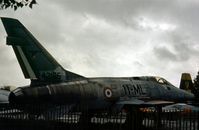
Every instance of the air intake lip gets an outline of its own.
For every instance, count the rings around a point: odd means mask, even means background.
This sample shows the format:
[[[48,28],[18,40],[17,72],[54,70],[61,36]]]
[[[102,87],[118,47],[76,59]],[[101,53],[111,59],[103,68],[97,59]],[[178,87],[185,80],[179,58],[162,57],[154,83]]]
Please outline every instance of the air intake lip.
[[[9,95],[9,100],[8,98],[9,102],[9,103],[14,104],[12,103],[16,103],[16,99],[17,97],[12,91]]]
[[[11,103],[12,104],[22,102],[22,100],[20,100],[24,95],[21,88],[18,88],[16,89],[11,92],[10,93],[8,99],[10,104]]]

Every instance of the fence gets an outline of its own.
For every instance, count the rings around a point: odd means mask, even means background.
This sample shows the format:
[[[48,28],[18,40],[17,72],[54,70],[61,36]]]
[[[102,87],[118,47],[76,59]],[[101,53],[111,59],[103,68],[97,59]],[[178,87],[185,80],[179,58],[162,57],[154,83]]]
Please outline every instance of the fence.
[[[133,108],[127,112],[127,111],[114,112],[108,109],[101,111],[95,112],[88,110],[86,106],[78,106],[78,107],[63,105],[42,104],[36,105],[18,105],[0,104],[0,129],[7,130],[31,130],[35,129],[50,130],[87,130],[91,129],[98,130],[144,130],[142,129],[149,130],[199,130],[198,119],[199,113],[190,111],[179,111],[175,110],[165,111],[159,112],[153,109],[141,108],[143,109],[137,108]]]

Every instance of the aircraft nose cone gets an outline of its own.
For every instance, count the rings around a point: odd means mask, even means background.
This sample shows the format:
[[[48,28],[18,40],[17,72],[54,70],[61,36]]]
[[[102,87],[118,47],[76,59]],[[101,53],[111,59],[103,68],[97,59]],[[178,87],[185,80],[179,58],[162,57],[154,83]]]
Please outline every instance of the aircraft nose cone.
[[[9,96],[9,103],[14,103],[16,98],[16,96],[12,91]]]
[[[194,94],[190,93],[187,93],[185,96],[186,99],[191,100],[195,99],[195,98]]]
[[[8,99],[9,97],[9,103],[13,104],[11,103],[18,103],[23,101],[21,100],[24,94],[23,93],[21,89],[19,89],[21,88],[17,89],[11,92],[10,93]]]

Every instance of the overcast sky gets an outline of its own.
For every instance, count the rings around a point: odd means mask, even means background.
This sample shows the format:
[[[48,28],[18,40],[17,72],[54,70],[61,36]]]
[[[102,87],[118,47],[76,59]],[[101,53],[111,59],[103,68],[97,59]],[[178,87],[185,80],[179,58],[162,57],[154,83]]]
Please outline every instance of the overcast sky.
[[[186,72],[190,73],[194,79],[199,68],[199,24],[199,0],[55,0],[37,0],[38,4],[33,7],[33,9],[26,8],[18,9],[16,12],[11,9],[5,10],[0,10],[0,16],[12,17],[20,20],[28,29],[56,59],[66,69],[87,77],[136,76],[159,76],[163,77],[175,85],[179,87],[181,73]],[[5,45],[6,33],[0,22],[0,85],[12,85],[19,86],[29,84],[29,80],[25,80],[14,54],[12,48]]]

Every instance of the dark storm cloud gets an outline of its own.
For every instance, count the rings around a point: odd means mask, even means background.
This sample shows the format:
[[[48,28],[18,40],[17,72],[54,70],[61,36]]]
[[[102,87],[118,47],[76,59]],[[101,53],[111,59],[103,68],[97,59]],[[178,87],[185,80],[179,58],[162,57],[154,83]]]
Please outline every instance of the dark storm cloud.
[[[188,1],[183,0],[183,2],[180,0],[174,0],[170,1],[166,0],[116,0],[83,0],[79,1],[69,0],[62,0],[59,4],[64,10],[69,11],[75,12],[82,15],[86,14],[90,14],[99,17],[103,18],[114,23],[115,22],[120,22],[120,24],[132,25],[136,25],[134,23],[134,18],[142,16],[148,16],[153,17],[153,19],[165,21],[170,21],[174,20],[180,23],[184,21],[191,22],[196,19],[198,15],[197,13],[199,9],[198,8],[198,2],[190,1],[192,0]],[[194,22],[197,23],[198,19]],[[183,24],[186,25],[186,22]]]
[[[65,68],[83,75],[90,76],[121,76],[144,75],[163,75],[168,77],[174,81],[178,81],[177,77],[182,71],[191,71],[192,74],[196,71],[196,67],[192,66],[191,70],[183,67],[182,65],[186,66],[190,66],[190,62],[195,65],[199,62],[197,57],[199,53],[198,51],[199,47],[197,44],[199,32],[197,27],[199,22],[199,3],[195,0],[137,0],[65,0],[49,1],[43,0],[37,2],[40,4],[31,10],[23,9],[16,12],[10,11],[2,11],[10,17],[18,18],[49,51]],[[0,55],[0,62],[1,72],[6,73],[5,65],[10,63],[10,68],[15,68],[12,70],[18,73],[19,66],[14,66],[13,61],[17,63],[15,58],[13,52],[7,55],[7,51],[0,46]],[[1,30],[0,32],[1,40],[6,38],[1,36]],[[1,75],[0,78],[6,80]],[[1,11],[0,15],[4,15]],[[17,73],[15,76],[18,79]],[[21,82],[23,83],[22,76]],[[6,81],[9,81],[8,77]],[[21,70],[19,70],[21,75]]]
[[[170,61],[168,60],[175,61],[177,60],[176,55],[167,48],[165,47],[156,47],[155,46],[154,51],[156,57],[157,55],[158,59],[163,60],[167,60]]]
[[[180,31],[179,32],[171,33],[167,38],[167,45],[170,46],[170,49],[166,47],[166,45],[163,47],[155,47],[154,50],[155,55],[160,59],[165,59],[176,62],[185,62],[189,60],[194,57],[196,58],[199,54],[199,51],[197,47],[196,48],[197,42],[198,41],[195,41],[194,37],[187,35],[182,34]]]
[[[171,35],[171,44],[172,44],[174,48],[179,54],[184,55],[183,57],[191,58],[189,57],[193,56],[198,56],[199,52],[198,48],[195,47],[198,45],[197,37],[195,37],[191,35],[183,35],[179,30],[178,34],[175,34]]]
[[[190,60],[190,58],[194,57],[196,58],[199,54],[199,49],[198,51],[195,47],[196,42],[195,44],[194,41],[189,38],[183,38],[175,35],[170,39],[170,44],[168,43],[170,47],[170,50],[165,44],[164,46],[154,47],[153,52],[154,50],[154,55],[157,56],[158,59],[163,60],[177,62],[185,62]]]

